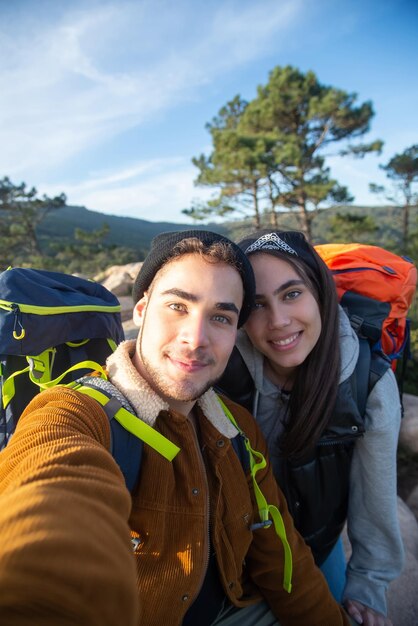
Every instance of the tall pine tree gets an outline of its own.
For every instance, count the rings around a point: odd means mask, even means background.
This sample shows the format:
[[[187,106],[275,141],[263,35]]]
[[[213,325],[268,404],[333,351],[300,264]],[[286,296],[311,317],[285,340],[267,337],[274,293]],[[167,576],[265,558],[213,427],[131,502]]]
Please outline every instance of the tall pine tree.
[[[370,101],[356,106],[357,96],[336,88],[321,84],[313,72],[303,73],[292,66],[278,67],[270,73],[268,84],[259,87],[255,98],[247,103],[237,96],[225,106],[207,127],[212,136],[213,150],[209,156],[202,155],[192,160],[199,170],[196,184],[216,188],[218,193],[211,203],[214,213],[227,205],[230,211],[251,211],[256,228],[260,225],[262,212],[269,212],[273,224],[277,223],[277,212],[283,208],[297,212],[300,226],[308,238],[312,239],[312,221],[318,208],[325,203],[346,203],[352,200],[347,189],[331,177],[329,168],[325,165],[326,152],[332,144],[340,145],[337,155],[361,157],[368,153],[381,150],[382,142],[378,140],[365,144],[350,141],[357,140],[368,132],[374,112]]]

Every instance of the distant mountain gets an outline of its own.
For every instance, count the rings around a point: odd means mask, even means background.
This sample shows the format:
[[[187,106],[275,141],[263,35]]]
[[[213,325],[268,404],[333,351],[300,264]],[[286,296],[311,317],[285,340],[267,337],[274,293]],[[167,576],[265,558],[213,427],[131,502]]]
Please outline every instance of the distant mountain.
[[[364,243],[383,246],[395,251],[400,248],[402,240],[402,208],[393,206],[381,206],[365,207],[353,205],[338,205],[328,208],[319,210],[312,223],[313,239],[314,243],[323,243],[332,242],[334,238],[331,229],[331,221],[337,214],[363,217],[367,216],[371,218],[376,226],[376,231],[369,235],[365,234],[360,241]],[[253,227],[248,219],[243,221],[232,221],[224,224],[227,233],[232,239],[237,240],[246,234]],[[300,226],[297,213],[291,211],[277,212],[278,224],[278,229],[289,230],[300,230]],[[418,207],[410,207],[410,234],[417,230],[418,222]],[[265,217],[265,228],[271,227],[267,222],[267,217]]]
[[[78,206],[67,206],[49,213],[38,229],[42,246],[48,247],[48,242],[52,240],[66,242],[74,241],[74,232],[77,227],[89,232],[99,229],[106,223],[111,228],[106,240],[107,244],[130,248],[144,255],[148,250],[152,238],[162,232],[197,228],[212,230],[236,240],[253,228],[252,221],[248,218],[244,220],[235,220],[230,222],[202,224],[189,223],[153,222],[135,218],[121,217],[105,214]],[[329,219],[337,213],[349,213],[355,215],[370,215],[379,227],[373,239],[383,245],[391,242],[395,243],[400,241],[401,223],[401,212],[399,208],[388,206],[365,207],[353,206],[337,206],[321,210],[313,222],[315,242],[330,242]],[[279,229],[299,229],[296,214],[291,212],[279,213]],[[417,209],[413,208],[410,214],[411,229],[416,229]]]
[[[153,237],[162,232],[195,228],[212,230],[224,234],[228,233],[226,227],[218,224],[200,225],[186,223],[152,222],[136,218],[113,216],[90,210],[80,206],[66,206],[48,214],[39,227],[39,233],[41,244],[47,247],[49,240],[60,240],[64,243],[74,240],[74,232],[77,227],[88,232],[99,229],[105,224],[109,225],[110,231],[106,239],[107,244],[127,247],[136,250],[147,250]]]

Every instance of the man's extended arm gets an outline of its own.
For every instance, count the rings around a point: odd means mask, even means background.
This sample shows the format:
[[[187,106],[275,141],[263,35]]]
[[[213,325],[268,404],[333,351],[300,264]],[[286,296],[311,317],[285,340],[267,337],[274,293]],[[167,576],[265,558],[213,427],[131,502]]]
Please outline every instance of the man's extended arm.
[[[128,522],[131,500],[118,467],[109,452],[110,436],[106,417],[96,401],[62,388],[41,393],[26,409],[9,444],[0,457],[0,625],[21,626],[31,623],[47,626],[65,625],[101,626],[119,624],[136,626],[139,618],[138,594],[134,560],[132,555]]]

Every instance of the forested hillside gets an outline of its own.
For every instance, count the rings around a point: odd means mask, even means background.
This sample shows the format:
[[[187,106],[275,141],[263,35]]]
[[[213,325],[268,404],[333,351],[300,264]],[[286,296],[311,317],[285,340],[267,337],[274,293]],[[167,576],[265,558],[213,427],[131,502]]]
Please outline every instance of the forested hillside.
[[[150,242],[154,236],[161,232],[191,228],[203,228],[226,234],[235,239],[253,226],[251,219],[204,224],[189,221],[184,223],[154,222],[139,219],[109,215],[76,206],[65,206],[57,210],[50,212],[38,227],[39,238],[42,247],[46,252],[52,243],[64,245],[75,242],[75,230],[79,229],[91,233],[102,228],[105,223],[110,228],[104,239],[105,246],[121,246],[132,249],[140,261],[148,250]],[[387,246],[396,250],[401,238],[401,211],[396,207],[390,206],[370,207],[338,207],[321,210],[313,223],[313,238],[315,243],[335,240],[335,228],[332,227],[333,219],[340,215],[351,216],[351,229],[347,235],[348,239],[360,239],[369,243]],[[288,229],[298,229],[297,216],[291,212],[279,213],[279,228]],[[375,229],[365,230],[363,221],[365,217],[373,221]],[[416,228],[418,209],[414,208],[411,215],[411,225]],[[263,218],[262,223],[263,227],[269,227],[268,218]],[[356,218],[358,222],[358,228],[356,233]]]
[[[50,212],[38,227],[39,240],[43,249],[47,252],[52,243],[64,245],[72,244],[76,241],[75,236],[76,229],[80,229],[88,233],[100,230],[104,225],[108,225],[108,232],[103,238],[103,243],[108,247],[119,246],[131,249],[137,256],[137,260],[142,260],[147,252],[152,238],[161,232],[187,229],[196,227],[190,223],[152,222],[140,219],[110,215],[105,214],[77,206],[64,206],[59,210]],[[228,231],[226,225],[199,225],[199,228],[211,229],[224,234]]]

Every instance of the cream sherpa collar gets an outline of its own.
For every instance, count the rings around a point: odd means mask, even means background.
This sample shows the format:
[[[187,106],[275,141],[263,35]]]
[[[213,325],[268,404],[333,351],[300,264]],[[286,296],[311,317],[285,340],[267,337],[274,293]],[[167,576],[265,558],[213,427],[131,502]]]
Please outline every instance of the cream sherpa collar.
[[[134,366],[131,359],[135,350],[136,340],[129,340],[121,343],[116,350],[107,360],[107,368],[110,380],[122,393],[133,407],[140,418],[150,426],[154,426],[158,414],[163,410],[169,411],[169,406],[148,384],[140,375]],[[229,438],[236,437],[237,430],[226,416],[213,389],[209,389],[197,402],[206,417],[220,433]]]

